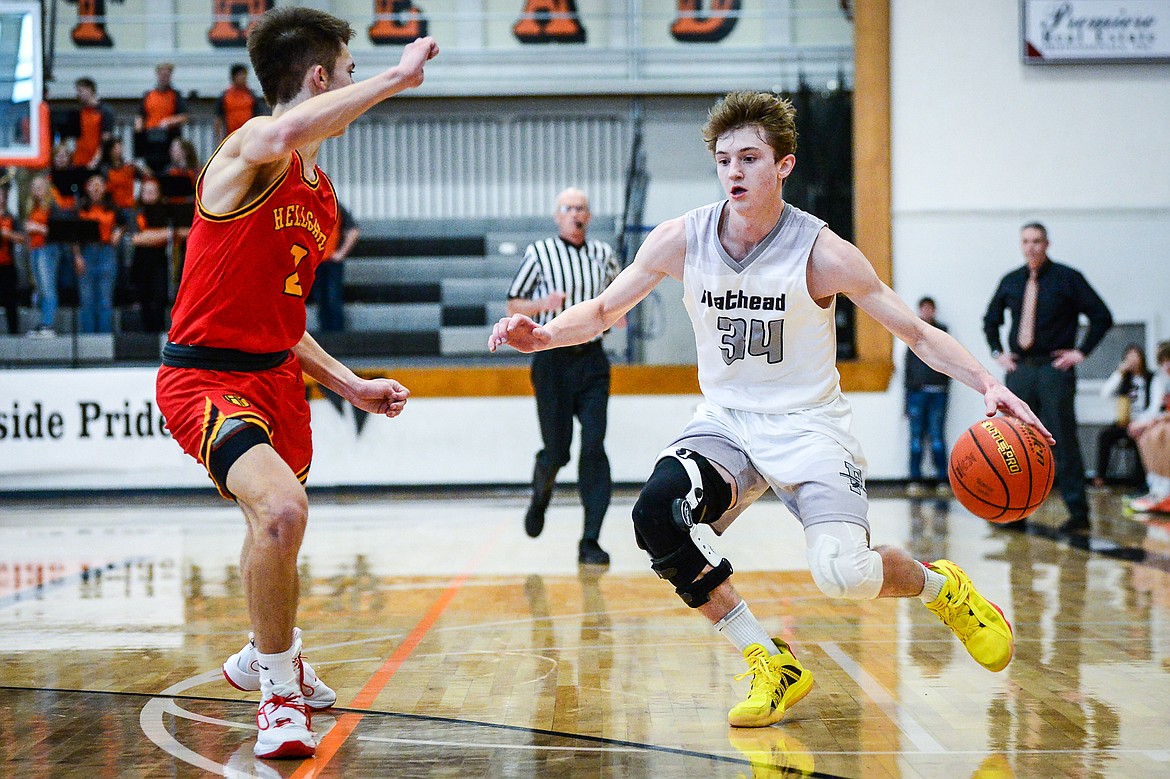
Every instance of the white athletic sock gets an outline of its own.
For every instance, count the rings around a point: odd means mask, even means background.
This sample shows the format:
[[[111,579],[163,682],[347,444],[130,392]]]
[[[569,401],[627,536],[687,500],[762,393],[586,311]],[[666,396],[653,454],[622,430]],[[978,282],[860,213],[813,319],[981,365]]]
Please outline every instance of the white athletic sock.
[[[1147,481],[1151,495],[1162,497],[1170,495],[1170,477],[1147,473]]]
[[[271,687],[291,687],[299,690],[299,686],[295,681],[294,659],[296,646],[291,646],[282,653],[267,654],[257,651],[257,663],[260,669],[262,696],[265,696]]]
[[[752,644],[761,644],[771,655],[778,653],[775,644],[753,615],[745,601],[742,600],[714,625],[717,631],[724,635],[738,648],[741,653]]]
[[[925,583],[922,591],[918,596],[924,603],[929,604],[938,598],[947,580],[946,576],[935,571],[920,563],[919,564],[923,569],[925,576]]]

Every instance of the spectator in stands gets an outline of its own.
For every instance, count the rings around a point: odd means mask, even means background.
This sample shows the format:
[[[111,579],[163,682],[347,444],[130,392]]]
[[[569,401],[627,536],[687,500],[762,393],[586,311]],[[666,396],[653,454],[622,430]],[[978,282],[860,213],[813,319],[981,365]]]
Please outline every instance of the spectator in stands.
[[[1136,441],[1150,491],[1146,494],[1131,501],[1128,505],[1129,509],[1136,512],[1170,513],[1170,341],[1164,341],[1158,345],[1156,352],[1157,369],[1152,380],[1149,406],[1130,423],[1128,433]]]
[[[1154,375],[1149,371],[1143,348],[1137,344],[1130,344],[1126,348],[1119,366],[1106,381],[1101,390],[1101,397],[1116,399],[1115,421],[1098,433],[1096,467],[1093,483],[1096,487],[1104,486],[1112,451],[1119,442],[1132,441],[1128,432],[1128,427],[1133,418],[1142,414],[1150,405],[1151,382]],[[1145,479],[1139,456],[1134,480],[1144,487]]]
[[[98,225],[98,240],[82,243],[80,255],[75,255],[79,297],[79,330],[84,333],[108,333],[112,331],[112,316],[115,286],[118,268],[115,247],[121,238],[122,228],[118,225],[117,212],[107,191],[105,179],[96,173],[85,182],[85,195],[79,201],[78,215],[82,220],[94,222]]]
[[[582,437],[579,461],[578,486],[584,510],[584,528],[577,555],[580,563],[609,564],[609,556],[597,542],[612,493],[609,461],[604,448],[611,369],[599,335],[583,344],[539,352],[533,356],[531,371],[543,446],[536,456],[531,499],[525,518],[525,530],[531,538],[541,534],[558,470],[569,462],[574,416],[580,421]],[[598,240],[586,241],[586,232],[591,216],[587,195],[579,189],[569,188],[557,195],[554,218],[559,235],[528,245],[522,264],[508,292],[507,314],[524,314],[545,325],[565,307],[595,298],[614,280],[621,268],[611,246]]]
[[[170,249],[179,237],[185,237],[189,227],[176,228],[172,225],[168,208],[162,203],[158,181],[148,178],[142,182],[136,216],[136,231],[131,241],[134,248],[131,278],[139,308],[143,332],[157,333],[165,331],[165,315],[169,301]]]
[[[172,63],[161,63],[156,68],[156,87],[144,95],[135,122],[135,129],[141,148],[136,148],[136,154],[144,159],[151,169],[158,173],[165,169],[168,159],[168,148],[171,141],[180,135],[181,129],[188,121],[187,106],[184,99],[171,83],[174,67]]]
[[[39,326],[28,333],[30,337],[48,338],[57,335],[54,328],[58,302],[58,274],[63,244],[48,242],[49,223],[50,217],[58,207],[47,175],[39,175],[31,180],[29,187],[29,196],[25,212],[25,230],[30,251],[30,263],[35,285],[40,315]]]
[[[216,105],[215,132],[217,141],[221,141],[227,135],[233,132],[258,113],[258,98],[248,86],[248,69],[245,64],[237,63],[230,67],[230,85],[221,95]]]
[[[73,153],[69,144],[61,143],[54,148],[52,158],[52,165],[50,173],[50,180],[55,201],[60,208],[66,210],[74,210],[83,185],[84,181],[91,173],[86,167],[73,165]]]
[[[318,265],[310,299],[318,304],[318,324],[321,332],[335,332],[344,330],[344,261],[356,244],[361,232],[349,211],[338,202],[338,224],[327,240],[322,262]]]
[[[909,422],[909,491],[912,496],[922,495],[924,489],[922,473],[923,445],[924,439],[928,441],[935,472],[936,488],[943,488],[946,480],[948,451],[945,435],[945,423],[948,401],[950,378],[927,365],[914,351],[907,349],[904,372],[905,412]],[[920,319],[945,332],[947,328],[935,320],[936,304],[932,297],[922,297],[918,303],[918,314]]]
[[[72,157],[73,166],[95,169],[102,163],[104,144],[113,137],[114,127],[114,116],[111,110],[103,104],[98,96],[95,80],[87,77],[76,79],[75,86],[77,99],[79,106],[78,134]]]
[[[193,143],[183,138],[176,138],[171,141],[169,148],[169,164],[164,174],[171,182],[165,195],[165,201],[171,204],[194,203],[195,183],[199,173],[199,164],[198,155]]]
[[[115,137],[107,142],[103,155],[107,189],[120,215],[120,221],[125,225],[131,224],[136,206],[135,195],[136,182],[149,175],[149,170],[137,163],[126,158],[123,139]]]
[[[14,245],[21,236],[15,229],[13,216],[8,210],[7,204],[10,187],[10,178],[4,177],[0,182],[0,306],[4,307],[6,315],[7,331],[9,335],[19,335],[19,284],[15,261]]]

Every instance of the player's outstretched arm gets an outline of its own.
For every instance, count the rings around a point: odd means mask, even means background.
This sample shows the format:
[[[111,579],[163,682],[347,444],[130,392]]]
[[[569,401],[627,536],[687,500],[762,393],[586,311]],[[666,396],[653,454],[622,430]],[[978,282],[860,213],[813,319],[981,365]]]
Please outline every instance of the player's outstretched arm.
[[[597,297],[572,306],[544,326],[537,325],[530,317],[519,313],[503,318],[496,323],[488,340],[488,349],[493,352],[505,344],[525,353],[583,343],[591,340],[611,327],[648,294],[667,274],[680,279],[685,259],[686,239],[684,221],[679,218],[661,224],[652,231],[631,264]]]
[[[1028,405],[1011,392],[951,335],[924,322],[910,308],[890,287],[880,280],[866,257],[854,246],[825,228],[814,246],[809,268],[809,290],[815,299],[826,299],[837,293],[844,293],[859,307],[904,342],[929,366],[963,383],[983,395],[987,416],[993,416],[1000,410],[1033,426],[1053,444],[1054,439]]]
[[[394,379],[385,378],[365,379],[358,376],[330,355],[306,332],[293,350],[300,360],[304,372],[360,409],[392,418],[401,413],[410,394],[406,388]]]
[[[434,38],[419,38],[406,46],[398,64],[368,79],[309,98],[274,117],[258,117],[248,122],[239,133],[239,155],[246,164],[258,165],[284,158],[294,150],[339,134],[353,121],[378,103],[407,89],[419,86],[423,81],[425,63],[438,54],[439,48]]]

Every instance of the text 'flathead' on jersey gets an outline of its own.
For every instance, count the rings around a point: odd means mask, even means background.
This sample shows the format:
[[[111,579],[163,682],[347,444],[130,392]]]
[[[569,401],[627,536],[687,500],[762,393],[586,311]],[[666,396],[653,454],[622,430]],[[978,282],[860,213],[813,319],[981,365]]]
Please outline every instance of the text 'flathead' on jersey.
[[[742,290],[728,290],[720,294],[714,294],[704,288],[700,302],[705,305],[720,310],[733,310],[738,309],[772,311],[785,311],[785,298],[783,294],[777,297],[753,295],[745,295]]]
[[[302,227],[310,233],[319,250],[324,248],[327,237],[313,212],[299,205],[289,205],[273,209],[276,230],[294,227]]]

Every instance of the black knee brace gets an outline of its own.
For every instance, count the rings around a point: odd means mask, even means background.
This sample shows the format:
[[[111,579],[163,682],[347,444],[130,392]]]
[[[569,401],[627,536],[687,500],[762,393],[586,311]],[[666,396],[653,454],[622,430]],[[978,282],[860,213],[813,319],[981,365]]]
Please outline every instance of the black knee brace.
[[[732,574],[731,563],[719,556],[704,542],[697,543],[690,531],[693,525],[714,522],[730,505],[731,489],[705,458],[687,449],[678,449],[657,461],[654,471],[641,492],[633,510],[633,519],[637,544],[650,554],[652,568],[660,578],[666,579],[675,585],[676,592],[689,607],[696,608],[708,602],[710,592]],[[697,469],[684,468],[684,460],[689,460]],[[696,579],[709,564],[713,569]]]
[[[223,494],[234,499],[234,495],[227,489],[227,475],[231,467],[243,454],[256,445],[266,444],[271,445],[271,441],[266,430],[252,422],[234,418],[224,421],[216,437],[210,443],[207,449],[206,467],[214,482]]]

